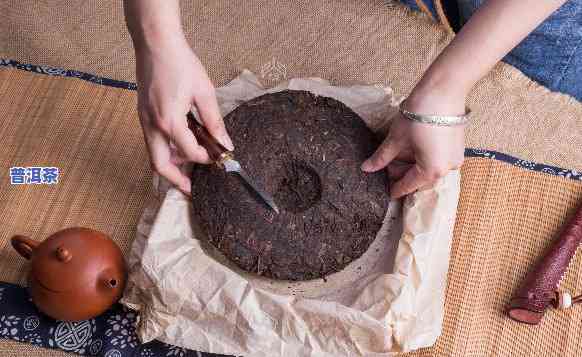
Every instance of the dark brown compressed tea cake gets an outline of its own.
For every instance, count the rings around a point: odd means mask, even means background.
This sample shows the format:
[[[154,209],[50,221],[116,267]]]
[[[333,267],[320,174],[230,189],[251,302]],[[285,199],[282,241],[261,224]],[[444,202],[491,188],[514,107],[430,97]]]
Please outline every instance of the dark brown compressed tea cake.
[[[357,114],[340,102],[303,91],[285,91],[258,97],[241,105],[223,119],[235,144],[235,156],[257,184],[272,194],[282,213],[277,215],[255,198],[235,176],[229,175],[215,165],[197,165],[192,172],[193,213],[212,245],[243,270],[271,278],[287,280],[307,280],[322,277],[342,269],[365,252],[374,239],[381,226],[388,206],[387,183],[384,171],[367,175],[360,170],[361,163],[374,152],[379,142]]]

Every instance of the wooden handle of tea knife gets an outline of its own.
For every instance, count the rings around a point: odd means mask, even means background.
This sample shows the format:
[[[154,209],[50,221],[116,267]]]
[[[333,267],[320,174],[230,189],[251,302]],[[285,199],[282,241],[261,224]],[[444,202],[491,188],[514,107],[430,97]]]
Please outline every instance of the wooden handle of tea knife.
[[[207,151],[211,159],[212,160],[217,163],[221,163],[224,159],[230,152],[211,135],[206,128],[199,123],[191,112],[187,112],[187,122],[190,129],[194,134],[200,145],[202,145]]]

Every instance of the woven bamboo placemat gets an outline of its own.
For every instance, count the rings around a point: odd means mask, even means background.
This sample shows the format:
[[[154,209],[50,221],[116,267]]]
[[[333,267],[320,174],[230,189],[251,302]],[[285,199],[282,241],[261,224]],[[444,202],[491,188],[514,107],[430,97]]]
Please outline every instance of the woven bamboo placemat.
[[[13,252],[8,241],[11,235],[16,233],[30,235],[34,239],[41,240],[61,228],[71,226],[89,226],[107,233],[127,252],[142,208],[151,191],[151,173],[142,134],[135,115],[136,97],[134,92],[91,84],[77,80],[41,76],[14,70],[0,70],[0,202],[0,280],[25,285],[26,261]],[[54,185],[10,185],[9,167],[51,166],[60,168],[59,183]]]
[[[468,159],[462,171],[462,188],[452,248],[445,305],[444,330],[434,347],[408,354],[415,356],[580,356],[582,352],[580,333],[582,326],[582,308],[577,308],[566,311],[549,310],[539,327],[516,323],[505,316],[504,309],[511,296],[535,261],[540,257],[578,206],[582,203],[582,183],[542,173],[525,170],[493,160]],[[560,287],[573,292],[582,292],[582,254],[578,253]]]
[[[15,70],[0,70],[0,280],[26,285],[27,262],[13,251],[8,239],[15,233],[27,234],[37,241],[58,230],[70,226],[89,226],[109,234],[125,253],[129,249],[142,208],[151,193],[151,174],[140,128],[135,121],[136,94],[129,91],[91,84],[77,80],[42,76]],[[13,166],[56,166],[62,171],[57,185],[10,186],[9,168]],[[0,356],[64,356],[70,354],[57,350],[50,350],[6,340],[0,340]]]
[[[135,225],[150,194],[151,174],[135,110],[135,92],[91,83],[75,79],[42,75],[11,69],[0,69],[0,78],[0,174],[0,280],[24,284],[28,264],[12,250],[8,241],[12,234],[25,233],[38,240],[66,226],[88,226],[107,232],[126,253],[135,234]],[[547,246],[582,199],[582,181],[529,170],[489,158],[468,158],[463,169],[462,190],[454,236],[448,280],[443,333],[434,347],[410,354],[421,356],[468,356],[581,355],[582,349],[579,333],[582,327],[582,309],[578,308],[565,312],[549,312],[540,326],[534,327],[517,324],[503,316],[503,307],[531,265]],[[58,166],[62,172],[58,185],[11,186],[8,170],[13,166]],[[2,340],[0,346],[0,356],[30,356],[34,355],[61,356],[66,353]],[[565,289],[582,292],[582,257],[578,254],[562,285]]]

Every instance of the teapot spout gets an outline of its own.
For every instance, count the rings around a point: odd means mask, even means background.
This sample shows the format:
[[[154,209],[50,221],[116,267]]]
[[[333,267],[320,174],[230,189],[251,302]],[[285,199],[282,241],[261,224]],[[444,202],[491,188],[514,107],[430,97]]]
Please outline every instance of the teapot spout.
[[[119,283],[117,279],[113,278],[112,279],[108,279],[106,282],[106,286],[109,288],[113,289],[116,288]]]
[[[100,283],[101,287],[105,289],[105,290],[118,292],[123,290],[124,286],[124,279],[120,276],[120,274],[113,269],[108,268],[101,273]]]

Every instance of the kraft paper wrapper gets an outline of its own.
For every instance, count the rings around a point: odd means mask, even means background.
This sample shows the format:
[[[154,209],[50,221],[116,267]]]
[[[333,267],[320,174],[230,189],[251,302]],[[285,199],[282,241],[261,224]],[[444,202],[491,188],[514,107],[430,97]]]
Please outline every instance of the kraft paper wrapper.
[[[256,356],[322,357],[329,356],[383,356],[433,345],[442,330],[444,296],[454,222],[459,194],[460,174],[454,170],[431,189],[408,196],[402,205],[395,201],[391,202],[383,225],[373,243],[366,253],[343,270],[322,279],[303,282],[274,281],[246,273],[231,264],[218,252],[199,239],[200,233],[190,215],[191,205],[189,199],[157,176],[154,180],[154,188],[158,194],[143,213],[129,258],[130,272],[129,282],[122,303],[141,312],[137,332],[143,342],[155,339],[194,350],[233,355]],[[398,100],[393,97],[390,89],[376,86],[335,87],[320,79],[294,79],[266,91],[252,73],[245,71],[225,87],[217,88],[217,95],[223,116],[241,103],[264,93],[290,89],[307,90],[342,101],[360,115],[373,130],[382,131],[395,113]]]

